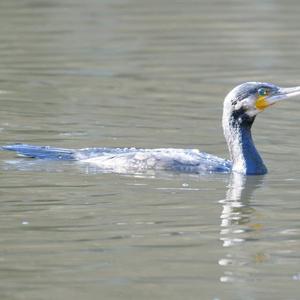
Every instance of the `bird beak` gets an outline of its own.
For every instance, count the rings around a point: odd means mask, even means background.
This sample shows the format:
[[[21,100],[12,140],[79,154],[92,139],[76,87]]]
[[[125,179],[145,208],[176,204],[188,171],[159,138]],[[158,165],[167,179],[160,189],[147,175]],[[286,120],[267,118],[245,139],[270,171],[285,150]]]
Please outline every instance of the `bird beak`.
[[[296,87],[288,88],[279,88],[279,89],[276,93],[266,97],[265,100],[271,105],[279,101],[284,100],[288,98],[294,97],[300,95],[300,86]]]
[[[256,104],[256,108],[262,111],[263,110],[268,107],[276,103],[276,102],[300,95],[300,86],[296,87],[286,88],[280,88],[277,90],[278,91],[267,96],[261,96],[257,99]]]

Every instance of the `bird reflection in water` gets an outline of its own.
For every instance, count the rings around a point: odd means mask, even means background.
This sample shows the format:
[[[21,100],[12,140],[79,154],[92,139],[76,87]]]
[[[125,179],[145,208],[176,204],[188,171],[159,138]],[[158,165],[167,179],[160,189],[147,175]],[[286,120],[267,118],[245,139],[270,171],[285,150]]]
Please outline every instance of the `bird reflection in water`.
[[[239,271],[239,266],[243,266],[251,262],[263,262],[267,257],[262,253],[255,250],[253,254],[250,254],[245,248],[245,243],[255,240],[253,236],[259,234],[263,227],[260,223],[255,221],[259,216],[255,208],[250,204],[253,197],[253,192],[263,185],[264,176],[247,176],[237,173],[232,173],[230,179],[227,193],[225,199],[220,201],[222,205],[221,222],[220,239],[224,248],[228,249],[225,255],[218,262],[220,266],[227,267],[220,279],[221,282],[230,282],[242,280],[243,274],[240,272],[246,272],[244,268]]]

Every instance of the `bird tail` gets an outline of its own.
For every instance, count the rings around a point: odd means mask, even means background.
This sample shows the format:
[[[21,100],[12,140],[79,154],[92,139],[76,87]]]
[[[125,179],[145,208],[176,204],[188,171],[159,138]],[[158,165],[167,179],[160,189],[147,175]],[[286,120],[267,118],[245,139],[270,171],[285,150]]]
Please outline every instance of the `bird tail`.
[[[76,150],[61,148],[56,148],[48,146],[39,146],[24,144],[14,144],[12,145],[1,146],[0,149],[1,150],[15,151],[18,155],[28,157],[41,159],[56,160],[76,160],[75,151]]]

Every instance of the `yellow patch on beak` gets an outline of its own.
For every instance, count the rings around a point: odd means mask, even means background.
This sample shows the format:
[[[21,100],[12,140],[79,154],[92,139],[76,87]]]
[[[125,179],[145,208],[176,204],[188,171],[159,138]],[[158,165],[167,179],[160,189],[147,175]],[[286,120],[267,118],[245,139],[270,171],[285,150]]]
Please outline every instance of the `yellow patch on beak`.
[[[269,104],[265,99],[265,96],[259,96],[256,101],[255,105],[257,109],[262,110],[263,110],[269,106],[270,106],[270,102]]]

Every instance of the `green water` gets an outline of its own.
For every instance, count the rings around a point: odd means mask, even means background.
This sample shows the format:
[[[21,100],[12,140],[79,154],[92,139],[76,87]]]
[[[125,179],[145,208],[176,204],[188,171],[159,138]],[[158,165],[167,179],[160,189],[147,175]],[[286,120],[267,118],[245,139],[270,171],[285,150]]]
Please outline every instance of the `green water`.
[[[65,299],[179,299],[229,300],[242,299],[299,299],[300,269],[300,229],[299,222],[300,170],[299,165],[300,127],[299,120],[300,98],[281,103],[258,116],[254,128],[255,141],[269,169],[269,174],[264,177],[239,178],[228,175],[193,176],[167,173],[150,173],[143,176],[103,174],[76,164],[42,163],[16,158],[12,153],[0,153],[0,299]],[[0,144],[19,142],[75,148],[96,146],[123,147],[164,147],[195,148],[224,157],[228,156],[220,122],[224,95],[234,86],[244,81],[268,81],[285,86],[300,85],[300,29],[299,20],[300,4],[296,1],[194,1],[88,0],[32,1],[2,0],[0,4]]]

